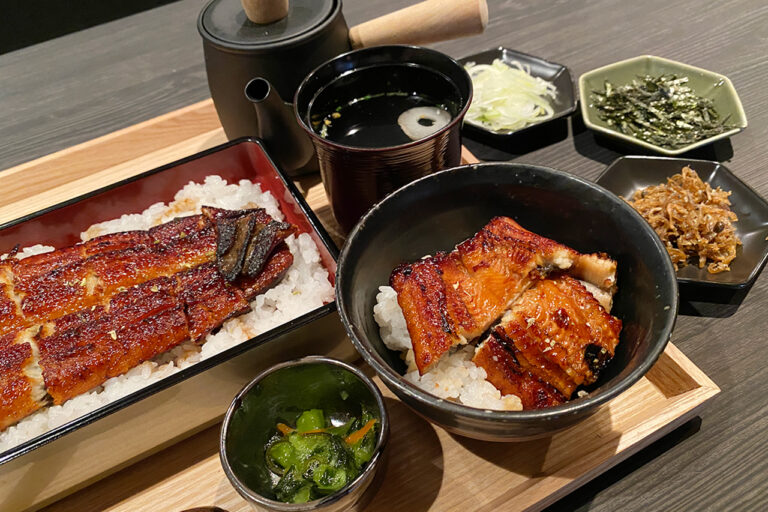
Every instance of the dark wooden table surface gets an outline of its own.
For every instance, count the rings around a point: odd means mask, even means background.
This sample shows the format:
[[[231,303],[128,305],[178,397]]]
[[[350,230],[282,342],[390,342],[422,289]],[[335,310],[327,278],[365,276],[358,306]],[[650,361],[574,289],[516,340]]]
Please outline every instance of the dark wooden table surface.
[[[722,393],[704,407],[698,420],[692,421],[556,504],[555,510],[768,510],[768,351],[764,347],[768,330],[768,275],[762,275],[744,297],[717,296],[697,301],[686,295],[672,340],[722,388]],[[201,42],[194,25],[203,0],[183,0],[159,8],[0,56],[0,169],[4,169],[176,109],[208,97]],[[642,54],[659,55],[729,75],[740,94],[750,125],[729,143],[701,152],[698,156],[724,160],[729,168],[761,194],[768,197],[768,32],[768,4],[763,0],[724,0],[719,2],[654,0],[641,2],[606,0],[489,0],[491,21],[484,35],[433,45],[456,58],[501,45],[568,65],[575,77],[595,67]],[[576,119],[571,119],[568,136],[538,148],[513,148],[507,154],[468,140],[467,145],[481,158],[520,161],[547,165],[593,179],[622,152],[598,140]],[[345,0],[344,13],[350,26],[413,2],[409,0]]]

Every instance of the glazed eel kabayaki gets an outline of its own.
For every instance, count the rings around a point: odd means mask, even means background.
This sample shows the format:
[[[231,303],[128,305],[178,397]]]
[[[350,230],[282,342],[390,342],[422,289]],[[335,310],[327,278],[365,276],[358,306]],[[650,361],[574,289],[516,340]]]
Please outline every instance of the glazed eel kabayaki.
[[[602,367],[612,358],[622,323],[607,313],[616,284],[616,262],[602,254],[582,254],[568,247],[524,229],[510,218],[496,217],[472,237],[461,243],[452,252],[426,257],[415,263],[401,265],[393,271],[389,281],[397,294],[411,340],[417,368],[422,375],[453,347],[479,337],[504,317],[488,338],[478,347],[473,362],[486,370],[487,379],[504,394],[514,394],[520,397],[525,409],[553,406],[568,400],[576,387],[593,383]]]
[[[453,346],[464,343],[481,335],[533,284],[554,271],[565,271],[604,290],[612,290],[615,285],[616,262],[601,254],[581,254],[570,248],[526,230],[509,217],[496,217],[472,237],[461,243],[453,251],[424,258],[418,262],[401,265],[394,270],[390,278],[390,284],[397,293],[414,349],[415,362],[421,375]]]
[[[566,275],[539,281],[524,293],[475,351],[473,362],[486,370],[487,380],[504,394],[514,394],[520,397],[525,409],[541,408],[559,404],[569,399],[578,386],[593,384],[613,357],[623,323],[608,313],[582,283]]]
[[[18,260],[11,257],[0,262],[0,430],[51,402],[58,405],[188,340],[198,341],[229,318],[249,311],[249,301],[279,282],[294,260],[284,240],[297,231],[294,225],[275,221],[262,209],[231,211],[205,207],[202,214],[179,218],[145,231],[133,231],[104,235],[70,247]]]

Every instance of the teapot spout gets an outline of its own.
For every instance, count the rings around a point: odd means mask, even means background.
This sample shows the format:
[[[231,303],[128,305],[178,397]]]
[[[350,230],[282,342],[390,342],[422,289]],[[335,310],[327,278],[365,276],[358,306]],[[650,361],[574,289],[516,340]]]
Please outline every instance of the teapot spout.
[[[319,170],[314,146],[306,133],[297,123],[291,104],[285,103],[269,81],[261,77],[256,77],[249,81],[245,88],[245,96],[253,104],[258,120],[257,136],[263,140],[271,154],[282,169],[290,176],[296,176]]]

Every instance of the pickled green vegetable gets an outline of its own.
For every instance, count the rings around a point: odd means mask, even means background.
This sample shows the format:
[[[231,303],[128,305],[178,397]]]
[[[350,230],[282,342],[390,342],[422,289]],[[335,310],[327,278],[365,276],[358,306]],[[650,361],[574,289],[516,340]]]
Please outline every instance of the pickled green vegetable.
[[[319,409],[311,409],[302,413],[298,419],[296,429],[299,432],[305,432],[322,429],[326,426],[325,421],[325,417],[323,411]]]
[[[267,458],[268,466],[271,470],[279,475],[283,475],[285,472],[285,468],[288,468],[294,465],[296,460],[296,455],[295,450],[291,444],[287,441],[280,441],[273,444],[267,449]]]
[[[267,466],[279,479],[273,490],[280,501],[292,503],[304,503],[338,491],[354,480],[361,472],[364,465],[372,458],[375,449],[378,421],[365,409],[360,418],[354,418],[340,425],[332,426],[321,409],[312,409],[302,413],[297,420],[295,429],[283,424],[278,424],[277,432],[265,450]]]

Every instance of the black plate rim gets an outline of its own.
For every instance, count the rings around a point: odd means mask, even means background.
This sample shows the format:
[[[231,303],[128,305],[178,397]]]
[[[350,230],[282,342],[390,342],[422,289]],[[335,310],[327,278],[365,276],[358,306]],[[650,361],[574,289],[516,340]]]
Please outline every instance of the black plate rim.
[[[487,411],[436,397],[407,381],[400,375],[374,350],[368,350],[358,336],[357,330],[346,313],[345,300],[341,293],[345,279],[343,270],[351,248],[359,233],[368,222],[369,218],[384,205],[400,194],[429,180],[434,180],[451,173],[474,172],[483,167],[505,166],[511,170],[528,168],[538,172],[551,173],[574,181],[605,195],[608,200],[623,203],[629,209],[627,213],[642,221],[642,216],[614,194],[596,183],[570,173],[539,165],[513,162],[487,162],[478,164],[469,164],[443,170],[421,178],[402,187],[372,207],[358,222],[348,236],[339,256],[336,278],[336,301],[340,318],[350,339],[367,364],[371,366],[389,388],[405,395],[410,400],[446,411],[450,413],[482,421],[492,420],[501,423],[532,423],[580,414],[587,410],[595,410],[627,390],[646,374],[665,350],[675,326],[678,315],[680,301],[677,280],[670,280],[673,288],[670,292],[670,315],[662,329],[658,344],[645,360],[613,387],[598,395],[572,400],[562,405],[549,408],[520,411]],[[649,224],[643,220],[642,227],[651,237],[659,252],[666,254],[664,245]],[[674,275],[671,259],[667,258],[663,274]]]
[[[723,163],[715,160],[691,159],[687,158],[649,155],[624,155],[619,157],[606,167],[595,181],[602,186],[601,180],[615,171],[614,167],[618,167],[623,160],[670,161],[683,164],[692,163],[703,163],[715,165],[716,171],[724,174],[730,180],[739,183],[761,203],[768,215],[768,201],[752,187],[738,177]],[[747,278],[742,281],[734,283],[727,283],[714,280],[705,280],[677,276],[678,283],[682,285],[732,290],[736,291],[745,289],[752,285],[764,268],[768,260],[768,242],[764,243],[761,257],[751,271]],[[712,274],[716,276],[720,274]]]
[[[568,72],[572,95],[572,100],[566,109],[549,119],[528,125],[518,130],[509,132],[494,132],[477,124],[465,120],[462,128],[471,132],[473,130],[486,136],[489,136],[503,140],[507,140],[520,135],[534,128],[540,128],[548,124],[571,115],[578,110],[578,101],[574,76],[569,67],[563,64],[559,63],[540,57],[516,50],[502,45],[475,53],[455,60],[463,67],[466,63],[471,62],[480,55],[493,52],[501,53],[506,52],[517,55],[529,60],[537,61],[560,68],[559,73]]]
[[[326,316],[337,309],[335,300],[324,305],[208,358],[101,407],[0,453],[0,468],[11,461],[124,408],[190,378],[256,347],[263,345],[280,337],[286,333]],[[338,261],[338,249],[316,216],[294,184],[268,153],[262,141],[253,137],[242,137],[120,181],[4,223],[0,225],[0,230],[25,222],[39,216],[73,204],[126,184],[189,162],[242,143],[254,143],[258,145],[274,168],[282,181],[333,258]]]

